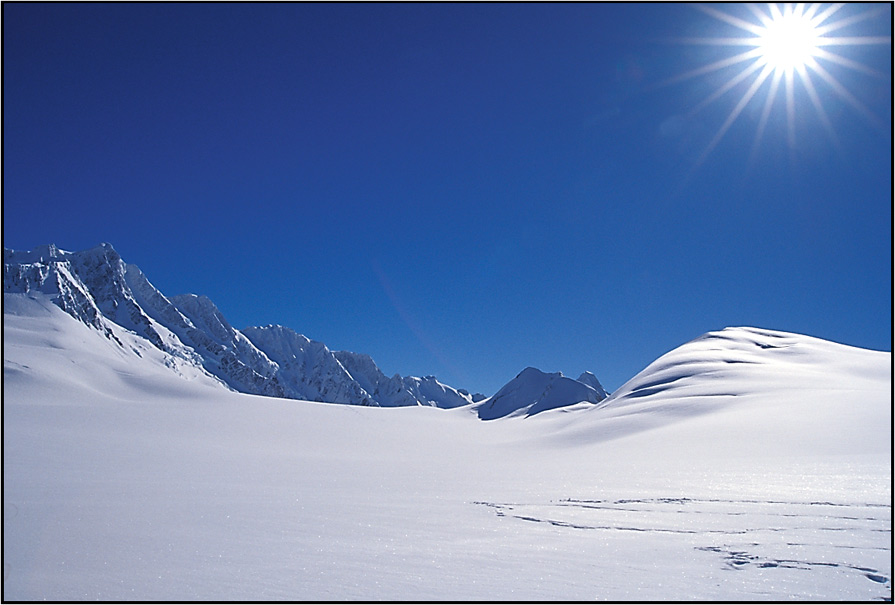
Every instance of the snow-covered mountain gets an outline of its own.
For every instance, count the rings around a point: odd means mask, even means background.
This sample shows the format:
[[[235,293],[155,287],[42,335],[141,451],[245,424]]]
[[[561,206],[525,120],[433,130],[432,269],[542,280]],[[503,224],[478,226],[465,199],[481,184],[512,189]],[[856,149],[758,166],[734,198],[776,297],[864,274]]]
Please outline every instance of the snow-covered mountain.
[[[560,372],[546,373],[529,366],[491,397],[483,401],[476,406],[479,417],[485,420],[489,420],[512,415],[530,415],[548,410],[584,402],[595,404],[605,399],[607,394],[593,374],[586,372],[577,380],[563,376]]]
[[[114,338],[110,323],[132,331],[172,357],[198,365],[234,390],[247,393],[281,397],[287,395],[275,376],[276,366],[227,323],[209,300],[186,296],[177,298],[177,304],[157,290],[135,265],[125,263],[109,243],[104,243],[94,248],[79,252],[66,252],[51,244],[25,253],[4,249],[4,293],[20,293],[39,292],[50,295],[52,301],[72,316]]]
[[[368,355],[342,351],[333,353],[336,357],[358,382],[384,407],[395,407],[420,404],[446,408],[458,407],[482,400],[484,396],[480,394],[471,394],[463,389],[455,389],[438,381],[434,376],[418,377],[402,377],[396,374],[390,378],[383,373]]]
[[[28,251],[4,250],[4,293],[44,293],[64,311],[124,346],[115,335],[113,324],[137,334],[167,355],[169,367],[184,363],[194,364],[232,389],[243,393],[325,402],[388,407],[420,405],[451,408],[472,404],[484,398],[441,383],[434,377],[386,377],[369,356],[348,352],[333,352],[324,345],[282,326],[251,327],[241,331],[233,328],[212,301],[206,297],[190,294],[167,297],[154,287],[136,265],[125,263],[110,244],[79,252],[68,252],[51,245]]]
[[[590,372],[584,372],[578,377],[577,381],[589,386],[597,392],[603,398],[608,397],[609,393],[607,392],[594,374]]]
[[[243,332],[250,342],[263,351],[279,366],[277,374],[293,398],[315,401],[364,405],[380,405],[343,366],[335,356],[323,343],[312,340],[285,327],[272,325],[264,327],[248,327]]]

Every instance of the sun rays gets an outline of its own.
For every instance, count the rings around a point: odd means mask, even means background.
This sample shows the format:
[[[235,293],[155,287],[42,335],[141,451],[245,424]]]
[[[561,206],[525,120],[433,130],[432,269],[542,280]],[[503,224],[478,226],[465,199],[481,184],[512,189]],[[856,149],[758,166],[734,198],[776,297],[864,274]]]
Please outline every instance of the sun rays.
[[[705,98],[691,109],[691,114],[695,114],[724,96],[734,97],[734,104],[698,159],[697,165],[702,164],[721,141],[751,102],[760,105],[755,134],[751,145],[750,164],[759,150],[773,112],[783,107],[786,141],[791,150],[796,144],[796,115],[799,110],[797,98],[805,98],[832,142],[839,145],[833,122],[822,99],[825,94],[833,94],[879,129],[883,127],[882,121],[835,75],[841,69],[883,80],[889,76],[839,52],[847,47],[891,44],[891,36],[865,35],[841,35],[843,31],[859,30],[862,22],[885,17],[888,5],[875,5],[856,10],[843,11],[844,4],[793,4],[740,5],[737,15],[709,4],[696,4],[695,8],[743,33],[735,36],[686,38],[678,41],[686,44],[733,48],[733,54],[674,77],[669,83],[722,73],[726,78]]]

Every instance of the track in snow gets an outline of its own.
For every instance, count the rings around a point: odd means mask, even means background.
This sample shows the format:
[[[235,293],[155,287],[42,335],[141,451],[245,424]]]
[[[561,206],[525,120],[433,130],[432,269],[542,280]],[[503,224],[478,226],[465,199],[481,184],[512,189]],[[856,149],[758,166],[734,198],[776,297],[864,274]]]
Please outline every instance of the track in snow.
[[[480,501],[473,503],[493,509],[497,516],[508,520],[544,524],[565,530],[676,536],[694,550],[715,555],[718,566],[726,570],[767,574],[779,573],[785,570],[799,570],[823,574],[857,574],[879,586],[880,592],[874,599],[891,601],[891,505],[870,503],[861,504],[764,500],[703,499],[680,497],[663,498],[609,499],[603,500],[567,499],[545,503],[500,503]]]

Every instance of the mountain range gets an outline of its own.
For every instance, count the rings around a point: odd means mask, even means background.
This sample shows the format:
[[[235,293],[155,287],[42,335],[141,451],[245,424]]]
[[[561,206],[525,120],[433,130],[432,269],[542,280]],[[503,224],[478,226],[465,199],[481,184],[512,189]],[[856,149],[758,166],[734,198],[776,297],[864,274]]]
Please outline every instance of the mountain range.
[[[433,376],[385,376],[369,355],[345,351],[331,351],[326,345],[280,325],[235,329],[209,298],[191,293],[168,297],[158,290],[135,264],[126,263],[111,245],[105,242],[97,247],[77,252],[64,251],[52,244],[25,251],[4,250],[4,293],[42,293],[65,312],[126,348],[115,332],[117,327],[134,333],[165,354],[166,364],[173,370],[186,364],[200,369],[233,391],[251,394],[312,401],[381,407],[424,406],[447,408],[470,406],[485,421],[512,415],[528,415],[582,402],[599,403],[608,395],[594,374],[585,371],[577,380],[528,367],[491,397],[446,385]]]

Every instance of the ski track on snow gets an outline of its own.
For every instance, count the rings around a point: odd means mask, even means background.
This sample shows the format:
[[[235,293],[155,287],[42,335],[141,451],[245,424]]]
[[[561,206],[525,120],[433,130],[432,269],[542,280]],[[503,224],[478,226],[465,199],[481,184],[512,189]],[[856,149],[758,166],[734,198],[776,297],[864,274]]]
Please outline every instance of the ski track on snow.
[[[607,500],[567,499],[545,503],[504,503],[477,501],[472,504],[490,508],[500,518],[546,525],[567,530],[652,533],[685,536],[693,542],[693,550],[719,555],[722,569],[737,571],[753,570],[762,573],[773,573],[777,570],[792,569],[821,573],[860,574],[886,591],[876,599],[891,602],[891,570],[881,570],[865,561],[891,560],[891,548],[879,546],[878,533],[891,534],[891,505],[871,503],[855,504],[822,501],[808,502],[769,500],[702,499],[682,497]],[[781,553],[806,552],[806,557],[798,559]]]

